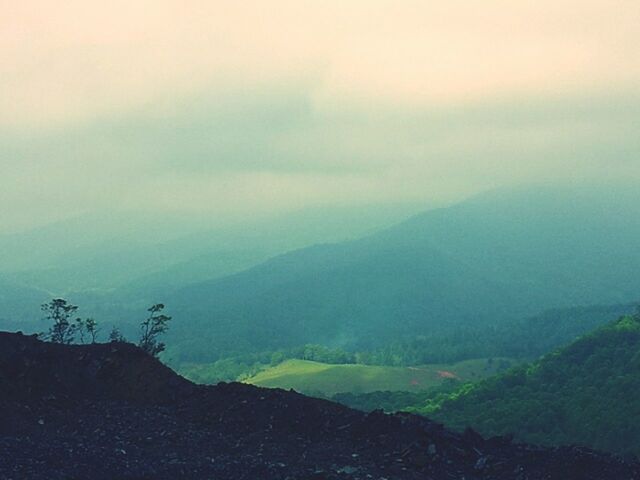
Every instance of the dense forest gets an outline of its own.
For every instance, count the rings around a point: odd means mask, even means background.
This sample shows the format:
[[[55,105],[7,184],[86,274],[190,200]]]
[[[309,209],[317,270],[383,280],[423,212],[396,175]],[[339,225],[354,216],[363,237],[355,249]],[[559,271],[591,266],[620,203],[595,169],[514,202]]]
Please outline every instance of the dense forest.
[[[168,352],[163,358],[182,373],[197,381],[208,383],[223,381],[243,380],[265,368],[275,366],[286,360],[293,359],[309,360],[330,364],[354,364],[392,366],[412,366],[431,363],[447,363],[473,359],[506,357],[518,360],[532,360],[544,354],[569,343],[579,336],[592,330],[619,316],[633,311],[633,304],[624,305],[580,307],[551,310],[535,317],[516,320],[499,327],[477,327],[461,328],[447,335],[420,336],[411,340],[389,342],[386,346],[370,350],[350,351],[337,347],[333,348],[317,344],[308,344],[290,348],[231,356],[212,362],[180,362],[182,344],[168,346]],[[376,403],[364,402],[368,405]]]
[[[553,309],[532,317],[516,319],[499,325],[461,326],[446,334],[422,335],[412,339],[392,342],[387,346],[368,352],[362,352],[356,357],[363,363],[385,365],[416,365],[428,363],[448,362],[479,358],[504,357],[532,360],[569,343],[581,335],[589,332],[614,318],[633,312],[634,304],[598,306]]]
[[[570,345],[550,354],[529,365],[516,367],[507,373],[473,385],[466,385],[453,392],[437,395],[413,410],[444,422],[449,426],[461,429],[470,426],[487,435],[514,434],[518,440],[551,445],[576,443],[611,451],[640,453],[640,404],[635,393],[640,391],[640,313],[623,317],[582,337]]]

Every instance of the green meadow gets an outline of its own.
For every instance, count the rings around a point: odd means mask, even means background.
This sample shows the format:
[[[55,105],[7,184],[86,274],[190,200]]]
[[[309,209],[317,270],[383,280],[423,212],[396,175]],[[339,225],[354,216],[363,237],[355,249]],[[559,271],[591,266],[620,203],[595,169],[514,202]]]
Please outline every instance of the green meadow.
[[[420,391],[437,386],[447,379],[456,379],[463,382],[480,380],[507,368],[513,364],[513,360],[502,358],[469,360],[451,364],[437,364],[407,367],[376,366],[356,364],[346,364],[336,365],[304,360],[293,359],[263,370],[243,382],[264,387],[290,389],[309,394],[320,394],[328,396],[341,392],[364,393],[379,391]]]

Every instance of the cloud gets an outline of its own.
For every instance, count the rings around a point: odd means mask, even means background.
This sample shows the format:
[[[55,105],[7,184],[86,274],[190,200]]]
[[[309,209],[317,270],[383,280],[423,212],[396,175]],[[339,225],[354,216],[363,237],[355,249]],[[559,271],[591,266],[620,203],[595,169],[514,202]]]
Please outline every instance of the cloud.
[[[453,200],[484,189],[521,182],[574,181],[598,178],[640,178],[640,143],[633,120],[640,115],[640,97],[634,94],[549,97],[507,100],[463,106],[438,108],[343,105],[341,109],[324,109],[313,103],[314,84],[255,87],[251,96],[238,89],[212,95],[201,94],[182,102],[154,106],[49,133],[0,133],[3,174],[0,185],[5,222],[17,222],[8,215],[28,218],[40,210],[40,217],[92,209],[118,208],[211,213],[225,215],[273,212],[322,205],[342,205]]]
[[[640,4],[634,0],[547,0],[536,2],[515,2],[507,0],[452,0],[445,2],[374,0],[341,1],[285,0],[238,2],[232,0],[151,2],[115,0],[111,2],[35,0],[4,5],[0,23],[0,125],[45,128],[65,122],[78,122],[123,111],[150,102],[191,95],[202,90],[311,77],[319,83],[314,100],[324,104],[355,100],[428,105],[468,101],[511,94],[544,95],[560,90],[571,91],[616,86],[637,85],[640,80],[640,51],[635,47],[640,40]]]
[[[634,127],[640,115],[640,53],[639,2],[622,0],[514,2],[509,0],[453,0],[446,2],[371,0],[338,1],[284,0],[242,3],[229,1],[109,2],[43,0],[6,5],[0,20],[0,232],[93,209],[140,208],[225,214],[278,211],[316,205],[448,201],[491,187],[519,182],[638,177],[640,141]]]

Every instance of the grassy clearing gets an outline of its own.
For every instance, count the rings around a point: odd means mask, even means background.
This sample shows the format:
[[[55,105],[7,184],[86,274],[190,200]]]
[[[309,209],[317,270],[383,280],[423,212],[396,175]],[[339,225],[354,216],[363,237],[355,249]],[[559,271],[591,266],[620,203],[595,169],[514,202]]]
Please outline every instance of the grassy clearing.
[[[476,381],[496,373],[515,363],[509,359],[480,359],[464,361],[453,364],[427,365],[412,367],[393,367],[352,364],[344,365],[333,365],[303,360],[289,360],[260,372],[244,381],[262,387],[293,389],[302,393],[330,395],[343,392],[362,393],[377,391],[419,391],[439,385],[447,378],[456,378],[462,381]]]

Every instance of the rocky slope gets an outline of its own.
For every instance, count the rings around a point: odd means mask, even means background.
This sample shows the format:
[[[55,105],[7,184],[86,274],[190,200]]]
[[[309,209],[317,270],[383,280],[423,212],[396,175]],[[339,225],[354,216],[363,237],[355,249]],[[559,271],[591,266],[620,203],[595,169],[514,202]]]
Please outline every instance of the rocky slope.
[[[317,479],[477,479],[640,479],[640,464],[577,447],[551,449],[513,443],[506,437],[485,439],[470,430],[458,435],[425,418],[404,414],[361,413],[333,403],[281,390],[267,390],[240,384],[221,384],[210,388],[189,383],[132,345],[116,343],[86,346],[66,346],[43,343],[33,337],[0,332],[0,479],[43,479],[142,480],[161,479]]]

